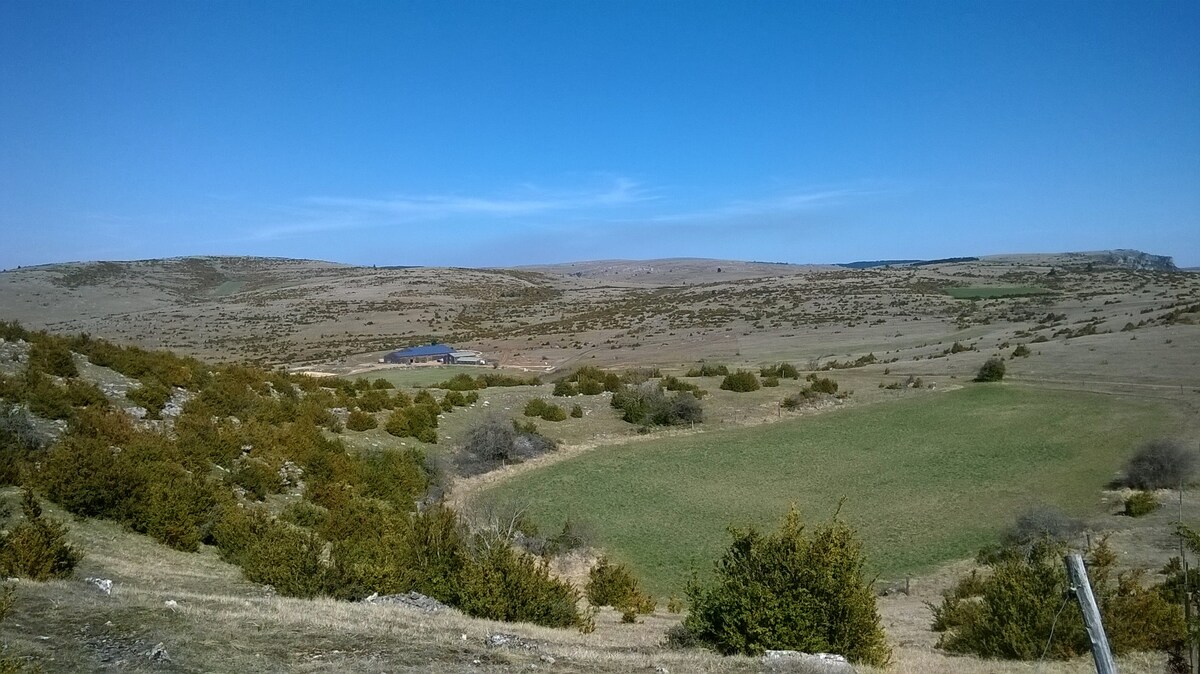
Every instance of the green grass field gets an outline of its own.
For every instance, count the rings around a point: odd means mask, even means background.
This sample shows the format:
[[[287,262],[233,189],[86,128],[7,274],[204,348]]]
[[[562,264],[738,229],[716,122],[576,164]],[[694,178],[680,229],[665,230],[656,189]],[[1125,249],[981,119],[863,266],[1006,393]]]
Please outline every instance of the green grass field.
[[[1012,287],[954,287],[946,288],[945,292],[956,299],[993,299],[998,298],[1048,294],[1052,291],[1041,288],[1024,286],[1014,286]]]
[[[841,410],[805,419],[599,449],[504,482],[479,497],[484,505],[525,508],[545,533],[554,533],[568,516],[592,527],[599,545],[615,557],[630,563],[659,596],[680,591],[693,569],[706,572],[728,543],[727,525],[775,526],[793,502],[810,522],[826,520],[845,496],[842,515],[860,529],[872,568],[886,579],[924,570],[944,561],[971,555],[1026,509],[1038,503],[1054,503],[1075,514],[1095,511],[1099,490],[1112,478],[1135,443],[1171,430],[1177,422],[1169,410],[1156,404],[1097,394],[1049,391],[994,384],[980,385],[929,397]]]

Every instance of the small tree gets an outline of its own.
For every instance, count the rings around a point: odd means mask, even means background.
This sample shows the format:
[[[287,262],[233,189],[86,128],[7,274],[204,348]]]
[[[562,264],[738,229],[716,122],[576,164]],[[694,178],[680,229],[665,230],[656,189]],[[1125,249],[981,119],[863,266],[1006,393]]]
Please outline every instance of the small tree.
[[[1001,381],[1004,377],[1006,368],[1004,360],[998,357],[994,357],[988,359],[981,367],[975,379],[976,382],[994,382]]]
[[[706,645],[726,654],[759,654],[768,648],[841,653],[854,662],[882,667],[891,657],[876,607],[875,593],[865,575],[861,544],[850,527],[836,518],[808,534],[794,509],[789,512],[778,532],[763,536],[752,527],[744,530],[731,529],[732,545],[715,565],[713,582],[704,585],[693,579],[686,590],[692,607],[683,624],[689,632]]]
[[[25,488],[21,504],[25,520],[0,537],[0,572],[8,576],[22,577],[40,581],[70,577],[82,556],[80,551],[66,542],[66,527],[58,521],[43,516],[40,506],[31,489]]]
[[[720,386],[721,390],[727,390],[737,392],[747,392],[759,390],[761,386],[754,372],[739,369],[736,373],[726,374]]]

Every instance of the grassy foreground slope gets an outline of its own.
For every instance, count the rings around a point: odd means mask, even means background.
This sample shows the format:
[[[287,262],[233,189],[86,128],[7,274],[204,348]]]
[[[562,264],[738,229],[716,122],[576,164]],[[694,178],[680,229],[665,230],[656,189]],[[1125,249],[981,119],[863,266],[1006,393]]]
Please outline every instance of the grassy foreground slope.
[[[841,514],[860,528],[872,566],[884,577],[925,569],[942,561],[970,555],[1022,512],[1037,503],[1053,503],[1073,512],[1086,512],[1137,441],[1169,431],[1175,423],[1169,410],[1154,403],[1096,394],[1039,390],[1007,385],[973,385],[937,396],[842,410],[807,419],[601,449],[512,478],[480,496],[484,505],[524,508],[544,532],[560,528],[567,517],[590,524],[602,548],[633,565],[656,594],[679,592],[693,569],[705,572],[728,543],[726,525],[775,525],[793,501],[810,522],[829,518],[841,497],[847,497]]]

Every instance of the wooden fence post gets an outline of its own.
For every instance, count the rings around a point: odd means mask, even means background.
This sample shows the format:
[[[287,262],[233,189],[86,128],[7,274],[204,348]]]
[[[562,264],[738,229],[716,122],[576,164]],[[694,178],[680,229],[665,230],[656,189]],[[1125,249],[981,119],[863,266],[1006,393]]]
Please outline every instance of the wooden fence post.
[[[1064,557],[1071,589],[1075,594],[1081,609],[1085,626],[1089,635],[1093,657],[1098,674],[1118,674],[1103,625],[1102,621],[1081,555],[1077,554],[1070,554]]]

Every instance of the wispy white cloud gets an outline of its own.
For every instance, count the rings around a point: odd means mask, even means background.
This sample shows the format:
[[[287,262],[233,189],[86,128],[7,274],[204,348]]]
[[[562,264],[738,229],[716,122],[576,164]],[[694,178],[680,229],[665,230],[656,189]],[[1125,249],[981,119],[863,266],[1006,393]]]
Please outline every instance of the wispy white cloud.
[[[368,227],[435,221],[464,216],[473,216],[484,219],[497,219],[555,214],[561,215],[622,207],[658,199],[654,192],[637,182],[624,177],[616,177],[602,189],[569,191],[548,190],[526,184],[510,196],[432,195],[397,195],[380,198],[317,196],[303,199],[299,204],[280,209],[275,220],[279,223],[256,228],[249,237],[256,240],[271,240],[312,233]]]
[[[728,221],[732,219],[746,219],[758,216],[777,216],[833,208],[849,204],[857,200],[886,193],[890,190],[878,188],[846,187],[821,187],[788,191],[756,199],[737,199],[718,204],[710,208],[662,214],[646,219],[652,222],[662,222],[666,223],[687,222]]]

